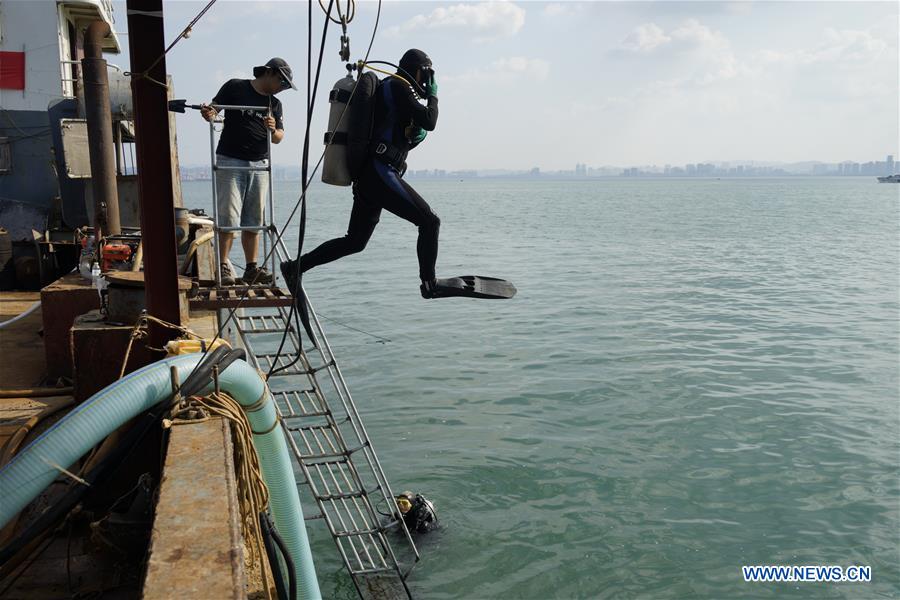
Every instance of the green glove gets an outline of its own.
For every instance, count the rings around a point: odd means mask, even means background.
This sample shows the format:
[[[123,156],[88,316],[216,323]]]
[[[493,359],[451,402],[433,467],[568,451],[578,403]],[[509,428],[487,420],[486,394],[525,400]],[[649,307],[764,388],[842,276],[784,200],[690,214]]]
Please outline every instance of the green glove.
[[[427,132],[423,128],[419,127],[411,127],[407,136],[410,142],[415,145],[420,143],[426,138]]]
[[[428,82],[425,87],[428,97],[436,97],[438,92],[438,87],[437,82],[433,74]]]

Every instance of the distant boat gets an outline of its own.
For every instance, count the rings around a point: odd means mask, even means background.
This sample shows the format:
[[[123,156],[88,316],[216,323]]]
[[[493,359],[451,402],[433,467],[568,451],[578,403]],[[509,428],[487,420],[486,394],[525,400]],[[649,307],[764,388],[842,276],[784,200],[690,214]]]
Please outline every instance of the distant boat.
[[[888,176],[881,176],[877,177],[879,183],[900,183],[900,174],[896,174]]]

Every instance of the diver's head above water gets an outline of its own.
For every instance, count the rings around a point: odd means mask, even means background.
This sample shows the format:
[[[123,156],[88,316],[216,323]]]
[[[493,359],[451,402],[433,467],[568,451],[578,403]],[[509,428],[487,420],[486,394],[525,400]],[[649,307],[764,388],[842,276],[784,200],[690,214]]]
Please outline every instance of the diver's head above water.
[[[400,70],[398,71],[401,75],[413,77],[419,85],[424,86],[428,84],[434,77],[434,72],[431,59],[424,51],[416,49],[411,49],[405,52],[399,63]]]

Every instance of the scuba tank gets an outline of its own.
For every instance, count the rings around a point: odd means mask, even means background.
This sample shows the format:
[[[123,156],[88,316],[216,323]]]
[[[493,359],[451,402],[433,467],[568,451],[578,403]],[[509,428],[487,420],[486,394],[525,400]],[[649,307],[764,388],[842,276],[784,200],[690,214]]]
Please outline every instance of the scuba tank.
[[[326,145],[322,173],[322,181],[328,184],[340,186],[349,186],[352,180],[349,167],[349,158],[347,148],[347,134],[349,122],[348,116],[350,96],[355,85],[355,81],[349,74],[336,82],[329,95],[330,112],[328,126],[324,141]]]
[[[331,185],[347,186],[357,179],[366,161],[374,122],[375,94],[379,84],[377,76],[371,72],[361,73],[358,80],[354,80],[349,74],[336,82],[329,96],[330,109],[328,129],[324,137],[325,150],[322,174],[322,181]]]

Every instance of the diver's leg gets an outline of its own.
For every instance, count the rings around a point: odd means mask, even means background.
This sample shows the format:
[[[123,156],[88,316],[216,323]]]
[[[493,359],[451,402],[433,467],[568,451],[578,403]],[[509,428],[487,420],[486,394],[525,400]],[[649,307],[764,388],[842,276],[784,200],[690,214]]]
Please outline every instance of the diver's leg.
[[[346,236],[326,241],[302,257],[300,262],[302,271],[305,272],[315,267],[361,251],[365,248],[378,222],[381,210],[379,206],[365,201],[355,185],[354,190],[354,200]]]
[[[435,268],[438,251],[438,243],[440,220],[427,203],[409,184],[402,180],[394,169],[377,161],[375,167],[382,188],[377,197],[381,206],[390,212],[418,226],[417,253],[418,257],[420,276],[423,283],[433,282],[435,278]]]
[[[381,209],[379,205],[365,201],[366,193],[361,190],[358,184],[353,185],[353,195],[354,199],[347,232],[345,236],[326,241],[310,252],[298,259],[303,273],[316,266],[336,260],[344,256],[358,252],[364,249],[374,230],[379,220]],[[281,261],[280,270],[291,293],[296,293],[299,272],[297,259]]]

